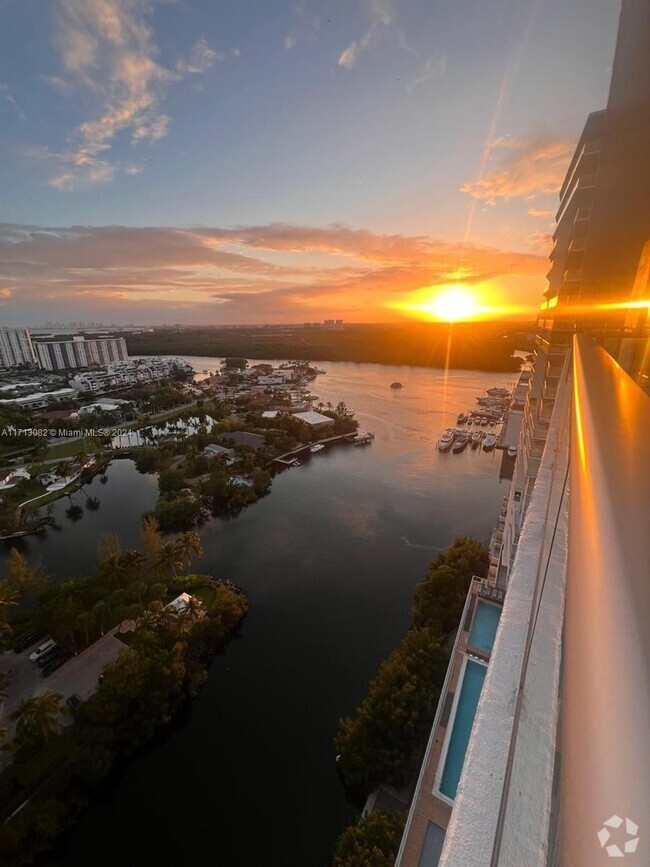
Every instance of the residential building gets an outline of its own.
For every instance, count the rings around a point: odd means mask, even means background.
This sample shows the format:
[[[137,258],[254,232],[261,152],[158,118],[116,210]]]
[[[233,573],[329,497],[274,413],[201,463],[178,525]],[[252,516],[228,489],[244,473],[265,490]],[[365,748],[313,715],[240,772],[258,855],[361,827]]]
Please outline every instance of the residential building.
[[[87,339],[82,336],[77,336],[70,340],[37,341],[35,345],[39,366],[47,370],[59,370],[85,368],[94,365],[107,365],[112,362],[124,361],[128,359],[128,353],[124,337],[110,338]]]
[[[545,301],[540,311],[534,365],[521,374],[503,439],[519,446],[510,491],[503,501],[492,541],[489,576],[471,585],[395,867],[557,867],[570,864],[599,867],[618,857],[634,867],[648,864],[636,827],[650,815],[650,683],[650,638],[646,624],[650,601],[650,548],[646,533],[650,464],[648,380],[650,353],[648,318],[650,273],[650,4],[645,0],[623,0],[608,108],[589,117],[562,187]],[[475,609],[483,592],[504,599],[486,671],[466,688],[467,656]],[[455,787],[446,790],[442,782],[453,770]]]
[[[27,329],[13,329],[2,327],[0,330],[0,367],[14,367],[24,365],[32,365],[37,363],[36,356],[30,333]]]

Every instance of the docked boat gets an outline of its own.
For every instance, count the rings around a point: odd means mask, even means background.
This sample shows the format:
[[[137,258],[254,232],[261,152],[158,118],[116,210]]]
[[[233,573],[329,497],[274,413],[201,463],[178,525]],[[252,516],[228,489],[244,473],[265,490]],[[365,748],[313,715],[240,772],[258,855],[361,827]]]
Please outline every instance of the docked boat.
[[[482,417],[481,420],[481,425],[483,426],[487,426],[488,424],[488,418],[486,417]]]
[[[457,417],[457,423],[461,424],[466,422],[468,417],[464,412],[460,412]]]
[[[480,445],[482,439],[481,432],[476,431],[471,435],[470,439],[471,449],[477,449]]]
[[[517,446],[510,446],[507,450],[507,456],[511,458],[515,458],[517,454]]]
[[[393,389],[400,389],[404,387],[402,383],[398,381],[391,383],[390,388]]]
[[[467,425],[469,426],[473,424],[473,416],[472,418],[471,416],[467,418]]]
[[[497,397],[501,397],[505,398],[505,397],[509,396],[510,392],[506,388],[500,387],[493,387],[486,390],[486,393],[491,396]]]
[[[371,443],[374,438],[374,433],[358,433],[353,441],[353,445],[357,446],[361,446],[366,445]]]
[[[455,438],[455,432],[451,429],[446,429],[441,435],[438,441],[438,449],[443,452],[449,450],[452,446],[454,442]]]
[[[489,451],[493,450],[496,445],[497,438],[493,433],[488,433],[485,437],[483,444],[483,451]]]
[[[466,433],[461,433],[456,439],[453,445],[452,451],[455,453],[459,453],[463,451],[467,446],[469,441],[469,437]]]
[[[325,448],[324,444],[321,443],[313,445],[310,449],[311,454],[312,453],[316,453],[324,449]]]

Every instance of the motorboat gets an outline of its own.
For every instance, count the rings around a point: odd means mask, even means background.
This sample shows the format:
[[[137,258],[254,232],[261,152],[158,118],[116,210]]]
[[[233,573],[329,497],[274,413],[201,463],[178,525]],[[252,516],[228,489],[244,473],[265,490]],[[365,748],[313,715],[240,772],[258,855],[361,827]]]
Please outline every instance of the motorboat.
[[[453,429],[448,429],[443,432],[439,438],[438,443],[438,449],[443,452],[449,450],[452,446],[454,442],[455,438],[455,433]]]
[[[500,387],[494,387],[487,389],[486,393],[491,396],[497,397],[501,397],[505,398],[505,397],[509,396],[510,392],[506,388]]]
[[[507,456],[511,458],[515,458],[517,454],[517,446],[510,446],[507,450]]]
[[[459,453],[463,451],[467,447],[469,440],[469,436],[465,433],[461,433],[456,439],[453,445],[452,451],[455,453]]]
[[[312,453],[316,453],[324,449],[325,448],[324,444],[320,443],[318,443],[312,446],[311,445],[310,452]]]
[[[481,425],[483,426],[487,426],[488,424],[488,418],[486,417],[482,417],[481,420]]]
[[[467,418],[467,425],[469,426],[473,424],[473,416],[472,418],[471,416]]]
[[[493,450],[496,445],[497,438],[493,433],[488,433],[485,437],[483,444],[483,451],[489,451]]]
[[[457,423],[461,424],[466,422],[468,417],[467,416],[464,412],[460,412],[457,417]]]
[[[481,432],[476,431],[471,434],[470,440],[471,448],[476,450],[480,445],[482,438]]]
[[[404,387],[402,383],[398,381],[391,383],[390,388],[393,389],[401,389]]]

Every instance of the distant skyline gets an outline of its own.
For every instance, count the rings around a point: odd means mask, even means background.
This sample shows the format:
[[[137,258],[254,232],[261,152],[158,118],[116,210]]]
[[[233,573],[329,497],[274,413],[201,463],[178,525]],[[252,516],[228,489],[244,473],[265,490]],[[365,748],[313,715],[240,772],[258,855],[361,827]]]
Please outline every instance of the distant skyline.
[[[0,39],[0,325],[19,326],[86,319],[116,323],[250,324],[314,321],[332,317],[353,321],[393,321],[437,307],[428,301],[448,286],[464,285],[488,315],[532,316],[543,292],[558,189],[587,114],[605,106],[620,6],[619,0],[276,0],[178,0],[0,0],[4,24]]]

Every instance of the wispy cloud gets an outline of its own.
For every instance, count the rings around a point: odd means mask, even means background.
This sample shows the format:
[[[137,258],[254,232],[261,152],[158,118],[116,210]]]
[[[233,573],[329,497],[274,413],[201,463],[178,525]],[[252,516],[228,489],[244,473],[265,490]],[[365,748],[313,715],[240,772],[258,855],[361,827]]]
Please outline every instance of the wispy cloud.
[[[126,301],[130,304],[159,301],[155,316],[158,322],[180,302],[190,315],[195,310],[196,321],[213,321],[227,314],[230,321],[290,320],[313,317],[318,309],[362,310],[365,317],[381,319],[386,306],[421,288],[459,281],[475,284],[499,278],[541,277],[548,265],[544,257],[535,253],[503,250],[421,236],[385,235],[341,225],[319,227],[279,224],[233,228],[93,227],[54,228],[0,224],[0,286],[12,286],[11,305],[37,310],[40,303],[64,303],[81,312]]]
[[[447,57],[442,51],[437,50],[430,55],[420,66],[416,74],[407,84],[406,89],[408,93],[412,93],[416,88],[430,80],[444,75],[446,71]]]
[[[176,70],[180,75],[191,74],[206,74],[215,62],[226,60],[226,54],[212,49],[204,38],[200,38],[192,47],[187,58],[179,60],[176,65]]]
[[[291,35],[287,35],[284,40],[284,50],[288,51],[295,47],[297,43],[296,37]]]
[[[121,166],[109,153],[119,135],[128,135],[133,146],[155,142],[167,135],[171,119],[161,108],[168,86],[186,75],[205,74],[223,55],[211,48],[204,39],[199,39],[190,50],[187,58],[179,60],[172,70],[159,63],[159,52],[150,23],[151,5],[143,0],[57,0],[54,10],[53,43],[62,64],[61,75],[46,79],[58,92],[68,96],[79,93],[94,107],[93,114],[70,134],[68,147],[58,151],[42,148],[32,151],[56,165],[56,172],[49,180],[49,185],[58,190],[73,190],[86,186],[110,181]]]
[[[392,0],[364,0],[366,15],[369,21],[367,30],[360,38],[351,42],[339,56],[338,65],[350,69],[354,66],[360,54],[368,48],[377,34],[391,25],[393,21],[393,5]]]
[[[477,180],[467,183],[460,189],[474,198],[493,204],[499,199],[532,198],[540,194],[557,192],[561,185],[575,145],[573,141],[556,137],[543,136],[535,138],[521,139],[510,137],[500,138],[488,144],[488,166],[491,159],[498,163],[494,168],[488,170]]]
[[[554,213],[552,210],[540,208],[530,208],[527,212],[528,215],[535,218],[549,218],[553,217]]]
[[[26,119],[26,115],[11,92],[9,86],[4,82],[0,82],[0,99],[9,104],[14,110],[20,120],[23,121]]]

